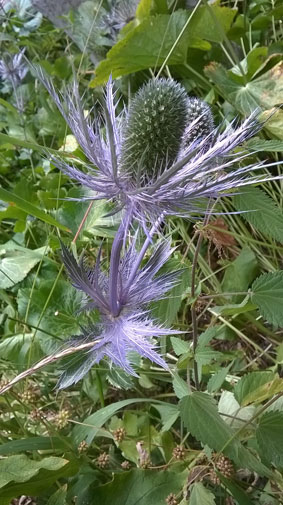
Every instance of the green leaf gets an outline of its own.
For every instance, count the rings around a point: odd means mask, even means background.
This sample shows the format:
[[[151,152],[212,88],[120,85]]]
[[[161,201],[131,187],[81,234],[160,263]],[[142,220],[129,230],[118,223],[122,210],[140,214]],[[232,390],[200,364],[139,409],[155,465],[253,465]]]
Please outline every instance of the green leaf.
[[[172,337],[170,338],[174,353],[178,356],[179,356],[186,353],[190,351],[190,344],[187,342],[183,340],[182,341],[180,337]]]
[[[29,366],[31,362],[35,362],[39,360],[42,356],[42,351],[38,341],[34,336],[34,333],[27,333],[23,334],[19,334],[1,339],[0,346],[0,352],[1,358],[9,361],[14,363],[17,367],[22,369],[23,366]]]
[[[0,187],[0,199],[13,205],[25,212],[26,214],[31,215],[50,225],[54,226],[64,231],[71,231],[66,227],[57,221],[51,216],[26,200]]]
[[[282,152],[283,150],[283,141],[281,140],[266,140],[258,138],[254,138],[247,141],[246,146],[249,150],[257,152],[261,151],[268,152]]]
[[[107,59],[103,61],[97,66],[95,79],[91,82],[91,86],[97,86],[105,83],[110,75],[114,78],[148,68],[160,67],[165,61],[170,65],[176,65],[186,63],[188,47],[194,47],[206,50],[210,48],[210,44],[204,41],[222,42],[225,33],[229,28],[237,10],[216,6],[210,7],[222,28],[220,31],[211,20],[210,14],[206,6],[201,6],[191,18],[185,29],[190,13],[186,10],[179,9],[170,15],[160,14],[145,18],[136,28],[132,30],[107,53]],[[178,38],[184,28],[184,34]]]
[[[253,111],[259,106],[264,109],[269,109],[282,103],[282,87],[283,77],[281,69],[281,62],[260,77],[251,81],[246,84],[240,84],[229,73],[220,63],[212,62],[205,69],[205,74],[213,81],[224,98],[228,101],[240,112],[247,115]]]
[[[186,479],[187,471],[180,473],[166,471],[160,472],[153,472],[150,470],[141,470],[135,469],[127,472],[114,475],[114,479],[109,483],[95,488],[95,504],[100,505],[108,504],[115,505],[164,505],[167,496],[171,493],[177,494],[181,491]]]
[[[217,474],[220,480],[224,485],[231,493],[232,495],[236,500],[238,504],[239,505],[254,505],[254,501],[248,496],[238,484],[229,479],[225,477],[219,472],[217,472]]]
[[[274,411],[276,412],[268,412],[263,415],[260,419],[258,427],[256,431],[256,437],[262,454],[264,458],[277,466],[282,467],[283,463],[283,438],[282,434],[283,420],[283,412]]]
[[[9,442],[5,443],[0,446],[0,455],[7,455],[26,451],[47,450],[54,450],[65,451],[70,448],[71,440],[66,440],[61,435],[61,438],[56,437],[32,436],[25,439],[17,440],[13,440]]]
[[[184,424],[196,439],[202,442],[202,444],[207,445],[212,449],[219,451],[221,451],[227,442],[232,437],[233,432],[221,417],[218,412],[216,404],[213,398],[208,394],[200,392],[194,392],[180,400],[181,417]],[[225,450],[225,454],[232,459],[237,458],[238,452],[238,442],[234,440],[227,447]]]
[[[246,291],[249,287],[251,283],[257,275],[258,269],[257,259],[253,251],[249,247],[245,246],[242,250],[239,256],[226,268],[224,276],[221,285],[223,292],[227,293],[232,292],[239,292]],[[233,296],[232,299],[235,303],[242,301],[242,296]]]
[[[180,400],[180,406],[181,418],[184,424],[194,437],[204,445],[208,445],[210,448],[222,453],[234,461],[238,465],[256,471],[261,475],[272,476],[272,472],[264,465],[250,452],[243,446],[237,438],[233,437],[234,433],[232,429],[222,418],[218,412],[216,404],[213,398],[206,393],[198,392],[194,392]]]
[[[230,364],[229,366],[222,368],[211,377],[208,382],[207,387],[208,392],[211,393],[218,391],[221,387],[228,373],[231,366]]]
[[[274,239],[283,244],[283,215],[281,211],[272,199],[262,190],[256,187],[251,187],[249,188],[242,188],[241,192],[234,197],[233,202],[236,210],[243,212],[242,217],[258,230],[266,236]]]
[[[260,403],[266,399],[271,397],[275,394],[283,390],[283,380],[272,372],[268,371],[263,371],[261,372],[252,372],[244,376],[236,385],[234,389],[235,398],[241,406],[245,406],[254,403]]]
[[[129,399],[116,402],[101,409],[86,418],[81,425],[76,426],[73,431],[73,437],[78,445],[84,439],[89,445],[95,437],[101,427],[117,412],[123,408],[129,405],[136,403],[141,403],[152,402],[152,400],[147,398],[135,398],[133,399]],[[163,404],[163,402],[155,401],[159,404]]]
[[[211,313],[218,315],[238,315],[247,312],[255,310],[257,308],[256,305],[252,304],[250,301],[250,295],[248,294],[240,304],[230,304],[219,306],[215,306],[211,309],[210,310]]]
[[[12,287],[19,282],[23,280],[34,266],[38,264],[41,259],[47,254],[49,248],[45,246],[34,250],[21,248],[23,249],[20,251],[15,251],[5,250],[5,244],[0,247],[0,255],[4,252],[6,257],[0,260],[0,289],[7,289]]]
[[[176,395],[178,399],[180,399],[188,395],[188,386],[187,384],[178,374],[174,374],[173,379],[173,388]]]
[[[57,490],[49,499],[47,503],[47,505],[64,505],[66,504],[67,486],[66,484],[64,487]]]
[[[11,482],[25,482],[29,480],[33,477],[38,474],[41,469],[52,471],[56,472],[68,463],[68,461],[62,458],[52,457],[46,458],[40,461],[36,461],[30,460],[27,456],[23,455],[16,455],[0,460],[0,488],[2,488]]]
[[[180,260],[175,258],[172,258],[167,262],[165,266],[160,272],[161,274],[184,268],[179,277],[176,285],[170,291],[165,298],[156,303],[152,304],[152,309],[154,317],[165,323],[166,325],[170,325],[174,322],[176,318],[182,302],[182,298],[185,293],[190,285],[191,277],[189,268],[186,268],[187,264],[182,264]]]
[[[195,354],[195,359],[199,365],[200,366],[206,365],[211,363],[213,360],[217,360],[224,355],[222,353],[218,351],[214,351],[214,350],[208,347],[206,348],[200,348],[197,346]]]
[[[165,432],[171,429],[171,428],[175,422],[178,418],[180,414],[179,410],[177,405],[171,404],[157,405],[158,404],[154,405],[154,407],[159,413],[161,417],[161,421],[163,425],[161,432]]]
[[[273,273],[267,273],[263,274],[255,280],[252,286],[252,302],[258,306],[260,314],[270,323],[276,328],[283,326],[283,313],[282,309],[283,299],[283,271],[278,271]]]
[[[193,484],[189,502],[190,505],[215,505],[215,497],[213,493],[205,488],[203,484],[200,482],[195,482],[197,483]]]

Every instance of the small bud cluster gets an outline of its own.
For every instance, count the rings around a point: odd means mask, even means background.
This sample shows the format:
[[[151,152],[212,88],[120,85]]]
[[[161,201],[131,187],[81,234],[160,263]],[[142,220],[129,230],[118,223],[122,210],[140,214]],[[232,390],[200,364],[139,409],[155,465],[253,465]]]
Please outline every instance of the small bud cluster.
[[[103,469],[108,467],[109,465],[110,459],[109,455],[105,452],[104,452],[100,454],[96,460],[96,464],[98,467]]]
[[[21,392],[19,396],[19,397],[22,402],[28,405],[36,403],[36,402],[39,398],[39,393],[38,388],[37,388],[33,385],[29,385],[22,394]]]
[[[46,417],[44,412],[41,410],[37,408],[35,408],[30,412],[29,416],[31,420],[32,421],[36,422],[40,421]]]
[[[172,493],[170,493],[167,497],[165,501],[166,501],[167,505],[178,505],[178,501],[176,495]]]
[[[87,452],[87,451],[89,447],[89,446],[85,440],[83,440],[78,446],[78,452],[81,454]]]
[[[126,460],[121,463],[121,468],[124,470],[129,470],[131,467],[131,465],[129,461]]]
[[[185,456],[185,448],[182,446],[178,446],[174,448],[172,454],[174,458],[174,459],[179,460],[184,460]]]
[[[55,425],[56,425],[58,429],[62,429],[67,426],[69,417],[70,417],[70,413],[69,410],[65,409],[61,409],[58,413],[55,418]]]
[[[125,437],[126,433],[125,429],[122,427],[123,428],[118,428],[113,432],[114,440],[119,443],[123,441]]]

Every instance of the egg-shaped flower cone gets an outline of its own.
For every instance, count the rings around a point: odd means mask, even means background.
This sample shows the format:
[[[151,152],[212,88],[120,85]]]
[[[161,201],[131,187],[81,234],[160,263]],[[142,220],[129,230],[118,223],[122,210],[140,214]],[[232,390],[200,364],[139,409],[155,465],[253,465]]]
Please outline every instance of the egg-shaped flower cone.
[[[104,108],[104,119],[102,123],[97,118],[94,122],[90,116],[85,117],[81,100],[76,83],[59,96],[56,92],[51,81],[39,70],[38,75],[52,96],[89,161],[86,173],[65,159],[52,156],[54,163],[65,173],[82,185],[93,191],[93,195],[82,198],[86,200],[105,199],[115,202],[117,209],[125,208],[128,221],[137,218],[146,226],[147,222],[153,223],[160,215],[173,215],[190,216],[196,212],[203,212],[211,198],[227,195],[238,187],[250,185],[261,181],[274,179],[263,167],[268,168],[276,163],[265,164],[261,162],[249,164],[243,163],[251,153],[233,152],[245,141],[260,130],[261,126],[258,120],[258,110],[253,113],[237,127],[233,124],[228,126],[221,132],[213,127],[213,119],[208,105],[197,99],[188,97],[184,89],[171,79],[154,79],[141,88],[128,109],[117,115],[115,96],[111,77],[107,85]],[[106,136],[101,133],[101,126],[106,126]]]

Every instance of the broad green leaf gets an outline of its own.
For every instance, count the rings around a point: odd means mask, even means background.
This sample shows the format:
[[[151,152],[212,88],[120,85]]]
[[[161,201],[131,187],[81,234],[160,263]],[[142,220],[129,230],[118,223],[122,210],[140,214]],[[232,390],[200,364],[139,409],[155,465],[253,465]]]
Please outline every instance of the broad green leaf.
[[[205,69],[206,75],[215,83],[223,97],[233,105],[237,110],[246,115],[250,114],[259,106],[264,109],[270,109],[275,106],[281,104],[282,100],[282,87],[283,79],[281,62],[276,65],[270,70],[258,78],[251,81],[246,84],[239,84],[228,72],[220,63],[212,62]]]
[[[278,271],[273,273],[266,273],[257,278],[252,285],[252,302],[257,305],[260,313],[265,319],[275,327],[283,327],[283,313],[282,309],[283,299],[283,271]]]
[[[221,285],[223,292],[227,293],[234,292],[239,292],[246,291],[249,287],[251,283],[257,275],[258,269],[257,259],[253,251],[249,247],[245,246],[242,250],[239,256],[226,268],[222,283]],[[233,302],[237,303],[241,301],[242,297],[236,296],[231,297]]]
[[[33,363],[39,360],[42,356],[42,351],[38,339],[34,337],[34,333],[26,333],[24,334],[18,334],[10,337],[2,338],[0,342],[0,354],[2,359],[8,360],[13,363],[18,369],[22,369],[23,366],[29,366],[31,362]]]
[[[208,445],[210,448],[222,453],[234,461],[239,466],[251,469],[253,471],[257,471],[260,475],[271,476],[272,472],[264,465],[247,449],[242,445],[238,439],[233,437],[234,433],[232,429],[222,418],[218,412],[216,404],[213,398],[205,393],[199,392],[195,392],[180,400],[180,405],[181,417],[184,424],[194,437],[204,445]]]
[[[213,349],[208,347],[204,348],[200,347],[202,348],[197,347],[195,354],[195,359],[199,365],[200,366],[206,365],[211,363],[214,360],[216,360],[224,356],[222,353],[218,351],[214,351]]]
[[[188,11],[179,9],[171,15],[161,14],[145,18],[136,28],[132,30],[107,53],[107,58],[98,65],[95,72],[96,76],[91,83],[93,87],[105,83],[111,73],[114,78],[148,68],[160,67],[165,61],[170,65],[178,65],[186,62],[188,47],[194,47],[206,50],[211,46],[205,41],[222,42],[225,33],[229,28],[235,15],[236,11],[227,7],[213,6],[212,9],[216,18],[221,25],[222,31],[212,22],[207,6],[201,6],[191,18],[185,29],[185,27],[190,15]],[[184,28],[184,32],[178,41],[177,39]]]
[[[47,254],[49,247],[42,247],[34,250],[28,249],[24,249],[21,251],[10,251],[9,249],[5,252],[5,245],[0,248],[0,256],[5,253],[5,257],[0,260],[0,289],[7,289],[12,287],[16,284],[24,279],[33,267],[37,265],[42,258]]]
[[[283,463],[283,412],[274,411],[265,413],[260,419],[258,427],[256,431],[256,437],[262,454],[264,458],[277,466],[282,467]]]
[[[215,497],[213,493],[204,487],[204,485],[200,482],[195,482],[197,483],[193,484],[189,502],[190,505],[214,505],[216,504],[215,499]]]
[[[179,410],[177,405],[171,404],[167,403],[169,404],[163,405],[157,405],[159,404],[154,405],[154,408],[159,412],[163,426],[161,431],[164,432],[168,431],[173,425],[178,418],[180,414]]]
[[[245,406],[254,403],[260,403],[266,399],[271,397],[277,393],[283,391],[283,380],[277,375],[272,372],[266,371],[260,372],[252,372],[243,377],[236,385],[234,389],[235,396],[237,400],[241,406]]]
[[[245,407],[241,407],[237,400],[232,392],[224,390],[221,395],[218,405],[218,409],[219,413],[226,423],[230,426],[235,430],[243,429],[245,423],[250,420],[255,413],[256,406],[252,405]],[[251,426],[247,425],[247,430],[248,432]]]
[[[139,403],[152,402],[152,400],[147,398],[134,398],[120,401],[107,406],[97,411],[93,414],[89,416],[83,421],[81,425],[75,426],[73,433],[73,437],[78,445],[84,439],[89,445],[95,437],[101,427],[117,412],[127,406],[132,404]],[[163,404],[163,402],[155,401],[152,403]]]
[[[9,457],[0,461],[1,476],[0,480],[1,484],[5,480],[7,483],[1,489],[0,505],[7,503],[7,498],[12,500],[15,496],[28,495],[37,496],[44,491],[49,490],[53,483],[57,481],[61,478],[65,478],[75,474],[79,470],[75,460],[70,462],[64,458],[51,457],[45,458],[39,461],[34,461],[23,455],[18,455]]]
[[[95,492],[95,504],[100,505],[108,504],[115,505],[164,505],[167,496],[171,493],[177,494],[181,491],[187,476],[187,471],[180,473],[166,471],[156,472],[149,470],[143,470],[135,469],[128,472],[116,474],[111,482],[102,486],[96,487]]]
[[[282,243],[283,243],[283,214],[273,200],[262,190],[256,187],[250,187],[248,188],[244,188],[234,197],[233,202],[235,209],[242,212],[241,216],[253,226],[257,230],[264,234],[265,236],[270,237]]]
[[[283,139],[283,113],[282,109],[277,109],[277,110],[273,108],[265,111],[261,114],[259,119],[263,121],[266,121],[264,125],[265,129],[273,136],[274,136],[282,141]]]
[[[0,188],[0,200],[7,202],[11,205],[15,205],[18,208],[25,212],[26,214],[31,215],[52,226],[54,226],[64,231],[70,231],[69,229],[57,221],[51,216],[39,208],[32,204],[26,200],[14,194],[13,193],[2,188]]]
[[[198,347],[199,349],[204,348],[208,345],[211,340],[216,337],[219,327],[218,326],[215,326],[207,328],[203,333],[202,333],[199,335],[198,340]]]
[[[208,394],[200,392],[194,392],[180,400],[181,417],[184,424],[194,437],[195,437],[205,445],[207,445],[212,449],[219,451],[221,451],[233,434],[232,429],[225,422],[218,413],[216,404],[213,398]],[[232,459],[238,458],[238,441],[234,440],[225,448],[225,454]]]
[[[25,439],[17,440],[12,440],[9,442],[5,443],[0,446],[0,455],[6,456],[7,455],[27,451],[48,450],[53,449],[51,450],[65,451],[69,449],[73,445],[71,439],[65,439],[62,435],[60,438],[56,437],[35,436],[31,436]]]

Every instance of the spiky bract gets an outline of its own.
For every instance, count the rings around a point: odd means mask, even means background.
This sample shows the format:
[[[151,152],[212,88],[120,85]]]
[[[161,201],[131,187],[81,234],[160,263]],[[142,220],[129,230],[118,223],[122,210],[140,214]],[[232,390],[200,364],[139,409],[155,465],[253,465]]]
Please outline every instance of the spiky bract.
[[[83,258],[78,264],[69,250],[62,245],[62,258],[74,287],[87,295],[87,301],[82,310],[98,309],[100,314],[100,321],[97,325],[83,330],[82,336],[74,338],[78,345],[84,341],[92,341],[97,338],[97,342],[78,366],[66,371],[60,382],[60,387],[66,387],[80,380],[94,364],[100,361],[103,357],[108,356],[112,362],[125,370],[129,374],[136,375],[129,361],[129,352],[133,351],[167,369],[166,363],[156,350],[156,345],[151,338],[180,333],[179,331],[164,328],[151,318],[147,306],[150,302],[160,299],[175,285],[179,277],[179,271],[155,276],[171,254],[172,250],[167,240],[156,246],[150,258],[142,268],[138,266],[141,259],[136,248],[136,240],[134,239],[120,261],[118,267],[119,276],[118,297],[119,310],[117,316],[113,316],[111,298],[111,269],[109,276],[102,270],[99,254],[94,269],[89,269],[85,266]]]
[[[13,86],[17,86],[24,78],[28,70],[26,63],[22,61],[25,50],[25,48],[18,53],[14,55],[8,54],[4,54],[3,59],[0,60],[0,77],[4,80],[11,82]]]
[[[180,149],[187,119],[187,95],[185,90],[182,86],[171,79],[160,78],[148,82],[140,89],[132,100],[123,133],[123,141],[121,161],[121,170],[129,172],[133,178],[137,178],[138,184],[143,184],[156,179],[160,173],[176,159]]]

